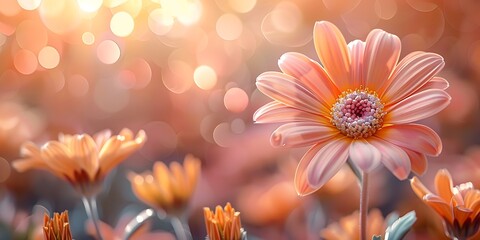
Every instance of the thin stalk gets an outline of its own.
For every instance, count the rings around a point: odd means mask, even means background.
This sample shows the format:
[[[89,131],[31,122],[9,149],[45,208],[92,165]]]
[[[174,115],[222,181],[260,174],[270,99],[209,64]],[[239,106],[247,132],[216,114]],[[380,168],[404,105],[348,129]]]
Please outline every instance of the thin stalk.
[[[97,207],[96,201],[95,197],[91,197],[89,198],[84,196],[82,199],[88,218],[91,220],[94,226],[96,233],[97,236],[99,240],[103,240],[103,238],[100,230],[98,220],[99,222]]]
[[[360,210],[359,208],[360,214],[360,239],[362,240],[366,240],[366,231],[367,221],[368,201],[368,173],[362,171],[362,177],[360,193]]]
[[[178,240],[190,240],[192,239],[191,235],[190,230],[187,224],[183,224],[181,220],[177,217],[176,216],[172,216],[170,219],[171,224],[173,228],[175,235]]]

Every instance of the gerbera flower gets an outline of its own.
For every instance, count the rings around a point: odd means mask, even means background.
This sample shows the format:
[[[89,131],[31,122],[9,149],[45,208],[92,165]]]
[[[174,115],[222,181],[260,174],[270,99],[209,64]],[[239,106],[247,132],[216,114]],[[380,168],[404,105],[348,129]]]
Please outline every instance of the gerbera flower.
[[[274,146],[297,147],[312,146],[301,159],[296,171],[295,184],[297,192],[301,195],[310,194],[321,187],[338,172],[348,158],[362,170],[368,172],[381,162],[400,180],[406,179],[411,171],[421,174],[426,170],[426,155],[438,156],[442,149],[441,140],[435,132],[426,126],[411,123],[433,115],[445,108],[450,103],[450,96],[444,91],[449,85],[445,79],[435,76],[444,66],[443,58],[435,53],[415,52],[409,54],[399,62],[401,44],[398,37],[378,29],[371,31],[365,42],[358,40],[352,41],[347,45],[343,36],[337,27],[331,23],[324,21],[315,23],[314,32],[314,44],[321,64],[302,54],[290,52],[282,55],[278,63],[282,72],[265,72],[258,76],[256,84],[260,91],[274,100],[260,108],[254,115],[254,120],[258,123],[285,123],[272,133],[271,142]]]
[[[50,141],[46,143],[40,148],[31,142],[26,142],[21,148],[21,155],[25,158],[13,162],[13,167],[21,172],[34,168],[47,170],[58,177],[67,181],[84,196],[91,196],[97,193],[104,178],[112,169],[134,152],[143,146],[146,136],[144,131],[140,130],[135,137],[130,129],[124,129],[117,135],[111,137],[111,132],[107,130],[98,133],[92,137],[87,134],[74,135],[60,134],[58,141]]]
[[[147,172],[140,174],[133,173],[129,178],[132,186],[133,191],[138,198],[147,204],[158,210],[163,210],[168,214],[180,217],[187,205],[196,187],[201,168],[200,160],[192,155],[186,155],[184,161],[183,166],[177,162],[172,162],[169,168],[161,161],[155,163],[153,167],[153,173]]]
[[[454,187],[450,173],[446,169],[442,169],[437,172],[435,179],[435,186],[437,194],[430,192],[421,182],[416,176],[411,181],[412,188],[418,197],[422,199],[425,203],[433,209],[442,217],[446,231],[447,236],[452,238],[455,237],[458,239],[468,239],[480,231],[480,190],[474,188],[473,184],[470,182],[464,183]]]
[[[204,215],[207,233],[209,240],[246,240],[246,233],[243,229],[241,223],[240,217],[240,213],[233,208],[230,203],[227,203],[223,210],[221,206],[216,206],[215,212],[211,211],[208,207],[204,208]]]
[[[68,211],[65,211],[60,214],[55,212],[53,218],[49,219],[51,218],[46,214],[44,216],[44,227],[43,225],[44,239],[47,240],[72,240],[72,237],[70,229],[70,225],[68,215]]]

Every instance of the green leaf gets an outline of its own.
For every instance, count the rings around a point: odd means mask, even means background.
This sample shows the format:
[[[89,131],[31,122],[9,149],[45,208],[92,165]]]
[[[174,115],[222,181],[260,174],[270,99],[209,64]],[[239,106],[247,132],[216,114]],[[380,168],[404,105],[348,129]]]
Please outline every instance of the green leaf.
[[[394,222],[386,229],[385,240],[400,240],[404,238],[406,234],[411,228],[415,222],[416,220],[416,216],[415,211],[411,211],[406,214],[398,219]]]

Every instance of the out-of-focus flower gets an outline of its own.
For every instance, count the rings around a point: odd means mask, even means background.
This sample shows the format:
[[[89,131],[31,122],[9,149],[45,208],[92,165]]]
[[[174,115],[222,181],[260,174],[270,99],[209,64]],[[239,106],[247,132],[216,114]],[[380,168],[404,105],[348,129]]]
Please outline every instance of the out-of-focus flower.
[[[46,214],[45,213],[44,220],[44,224],[43,228],[44,234],[44,239],[47,240],[71,240],[72,238],[71,232],[70,229],[70,225],[68,215],[68,211],[65,211],[60,214],[55,212],[53,218],[51,218]]]
[[[442,217],[447,235],[452,238],[455,237],[459,239],[468,239],[478,233],[480,228],[480,190],[474,188],[471,182],[464,183],[454,187],[450,173],[446,169],[442,169],[437,172],[435,179],[435,186],[437,194],[430,192],[421,182],[416,176],[411,181],[411,185],[413,190],[419,198],[421,198],[424,202],[438,213]]]
[[[240,213],[233,208],[230,203],[227,203],[223,210],[221,206],[217,206],[215,209],[215,212],[211,211],[208,207],[204,208],[204,215],[206,227],[207,234],[209,240],[246,240],[246,233],[243,229],[241,223],[240,217]]]
[[[359,232],[359,212],[355,211],[350,215],[342,218],[337,222],[329,224],[326,228],[322,230],[320,234],[323,239],[330,240],[356,240],[360,239]],[[380,210],[376,209],[371,209],[368,215],[368,221],[369,223],[366,230],[368,238],[377,235],[382,235],[387,227],[387,224],[384,219]]]
[[[438,135],[431,129],[425,126],[411,123],[431,116],[445,108],[450,103],[450,96],[444,91],[449,85],[445,79],[435,76],[444,66],[443,58],[437,54],[424,52],[412,52],[399,62],[401,43],[398,37],[378,29],[371,31],[365,42],[358,40],[352,41],[347,45],[343,36],[339,29],[331,23],[323,21],[315,23],[314,40],[316,50],[322,65],[302,54],[289,52],[283,55],[278,62],[281,72],[266,72],[258,76],[256,84],[260,91],[274,100],[258,109],[254,115],[254,120],[258,123],[272,123],[287,122],[274,131],[271,137],[271,142],[274,146],[297,147],[312,146],[303,157],[298,165],[295,177],[295,186],[300,195],[310,194],[320,188],[341,169],[349,157],[359,169],[367,172],[373,169],[381,162],[399,179],[406,179],[411,171],[421,174],[426,170],[426,155],[438,156],[442,149],[442,144]]]
[[[300,198],[298,197],[292,184],[284,180],[279,181],[268,186],[262,186],[258,184],[254,184],[251,186],[247,187],[239,193],[238,206],[245,220],[250,223],[260,226],[264,226],[276,224],[283,225],[293,210],[300,206],[302,202]]]
[[[76,135],[60,134],[58,141],[50,141],[46,143],[40,148],[31,142],[26,142],[21,149],[21,154],[24,158],[13,162],[13,167],[21,172],[35,168],[48,170],[58,177],[67,181],[78,191],[85,196],[91,196],[96,194],[100,188],[101,183],[105,176],[116,166],[134,152],[143,146],[146,136],[144,131],[140,130],[135,137],[130,129],[123,129],[118,135],[112,136],[110,131],[106,130],[98,133],[92,137],[87,134]]]
[[[0,143],[1,141],[0,151],[4,152],[7,151],[18,151],[18,148],[23,142],[31,140],[39,135],[44,128],[45,123],[43,118],[39,114],[23,105],[12,101],[0,102]]]
[[[391,213],[384,219],[379,209],[372,209],[368,215],[369,223],[366,230],[369,239],[381,239],[383,235],[386,240],[391,239],[397,240],[398,239],[403,239],[403,236],[409,231],[416,219],[415,212],[412,211],[399,218],[396,213]],[[359,233],[359,213],[357,211],[343,218],[338,223],[336,222],[331,224],[321,231],[320,236],[326,240],[356,240],[360,239]]]
[[[161,161],[155,163],[153,167],[153,173],[147,172],[140,174],[136,174],[134,173],[129,177],[130,179],[133,191],[138,198],[147,204],[158,210],[164,210],[167,214],[172,215],[180,216],[187,206],[197,184],[201,169],[201,163],[199,159],[190,154],[185,156],[183,166],[177,162],[172,162],[169,168]]]

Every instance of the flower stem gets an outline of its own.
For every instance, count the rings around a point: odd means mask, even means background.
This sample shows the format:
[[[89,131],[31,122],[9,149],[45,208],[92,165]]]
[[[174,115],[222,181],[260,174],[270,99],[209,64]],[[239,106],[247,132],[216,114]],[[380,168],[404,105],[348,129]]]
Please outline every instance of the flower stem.
[[[192,237],[190,231],[190,230],[187,224],[183,224],[181,220],[177,217],[175,216],[170,218],[170,221],[172,225],[175,235],[178,240],[188,240],[192,239]]]
[[[103,239],[99,226],[99,222],[98,224],[99,219],[98,214],[96,201],[95,197],[87,197],[83,196],[82,199],[88,218],[91,220],[95,228],[96,234],[99,240],[103,240]]]
[[[362,171],[362,177],[360,193],[360,210],[359,208],[360,214],[360,239],[362,240],[366,240],[366,231],[367,221],[368,201],[368,173],[364,171]]]

